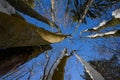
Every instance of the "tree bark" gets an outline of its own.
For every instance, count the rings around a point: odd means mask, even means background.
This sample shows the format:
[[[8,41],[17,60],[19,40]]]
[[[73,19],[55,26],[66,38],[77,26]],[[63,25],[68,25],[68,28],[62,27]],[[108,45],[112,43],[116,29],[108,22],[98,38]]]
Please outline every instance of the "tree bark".
[[[16,47],[4,49],[0,49],[0,75],[4,75],[5,74],[11,70],[14,70],[18,67],[31,59],[36,57],[40,54],[46,50],[49,50],[53,48],[49,45],[45,45],[43,46],[38,46],[40,47],[36,46],[32,46],[20,47]]]
[[[55,23],[44,17],[31,8],[30,6],[26,4],[21,0],[7,0],[9,3],[10,4],[17,10],[32,17],[47,24],[53,27],[57,28],[58,32],[61,32],[58,26],[58,25],[55,24]]]
[[[66,35],[58,34],[50,32],[41,28],[39,28],[33,25],[28,23],[23,20],[9,15],[2,13],[0,13],[0,38],[1,36],[0,41],[0,48],[18,47],[27,46],[34,46],[47,45],[53,43],[63,41],[61,40],[65,39]]]

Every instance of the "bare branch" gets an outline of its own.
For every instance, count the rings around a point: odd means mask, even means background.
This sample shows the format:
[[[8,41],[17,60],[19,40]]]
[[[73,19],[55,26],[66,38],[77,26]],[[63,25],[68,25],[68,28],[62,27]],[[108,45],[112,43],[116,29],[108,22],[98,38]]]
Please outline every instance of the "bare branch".
[[[52,13],[51,12],[53,22],[55,22],[55,0],[51,0],[51,11]]]
[[[33,74],[33,70],[35,66],[34,63],[30,69],[29,68],[29,73],[30,73],[27,79],[28,80],[32,80],[29,78],[31,78]]]
[[[89,9],[89,8],[94,0],[88,0],[85,6],[85,8],[81,18],[75,28],[74,32],[74,34],[84,19]]]
[[[43,77],[42,76],[41,80],[45,80],[47,76],[46,74],[48,73],[46,73],[48,65],[49,64],[51,55],[49,57],[47,51],[45,55],[46,55],[46,58],[47,60],[44,68]]]

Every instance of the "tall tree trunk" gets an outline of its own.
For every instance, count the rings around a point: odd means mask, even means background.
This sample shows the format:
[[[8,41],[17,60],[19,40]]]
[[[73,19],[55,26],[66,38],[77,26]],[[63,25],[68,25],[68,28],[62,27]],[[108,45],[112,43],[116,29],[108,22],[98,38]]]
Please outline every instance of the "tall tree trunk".
[[[4,75],[5,74],[11,70],[13,70],[17,68],[19,66],[33,58],[37,57],[37,56],[46,50],[49,50],[53,48],[49,45],[45,45],[43,46],[38,46],[40,47],[35,46],[31,46],[21,47],[16,47],[5,49],[0,49],[0,75]]]
[[[98,72],[91,66],[90,65],[90,64],[85,61],[79,56],[75,53],[74,54],[78,60],[82,63],[85,68],[85,71],[88,73],[92,80],[105,80],[103,76]]]
[[[58,26],[59,25],[57,25],[53,22],[46,18],[41,15],[34,10],[28,5],[21,0],[7,0],[15,9],[19,11],[32,17],[45,23],[53,27],[57,28],[58,32],[61,32]]]
[[[0,13],[0,38],[1,36],[0,41],[0,48],[16,47],[29,46],[33,46],[48,45],[48,44],[62,41],[67,35],[58,34],[50,32],[41,28],[39,28],[33,25],[28,23],[23,20],[9,15],[2,13]]]

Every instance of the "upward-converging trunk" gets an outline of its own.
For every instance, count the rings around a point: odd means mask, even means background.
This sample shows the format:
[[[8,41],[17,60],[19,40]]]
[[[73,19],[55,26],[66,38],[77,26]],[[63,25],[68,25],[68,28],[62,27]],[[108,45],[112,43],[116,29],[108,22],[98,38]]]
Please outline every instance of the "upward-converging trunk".
[[[85,71],[88,73],[92,80],[105,80],[103,76],[98,72],[91,66],[90,65],[90,64],[85,61],[79,56],[75,53],[74,54],[78,60],[82,63],[85,68]]]
[[[2,13],[0,13],[0,38],[1,36],[0,41],[0,48],[16,47],[29,46],[34,46],[47,45],[53,43],[59,42],[66,38],[68,36],[66,35],[65,35],[53,33],[49,31],[45,30],[41,28],[39,28],[33,25],[28,23],[23,20],[9,15]]]
[[[0,44],[0,75],[2,75],[6,73],[12,69],[17,67],[29,60],[37,56],[46,50],[52,49],[51,48],[49,44],[59,42],[66,38],[68,36],[66,35],[59,34],[53,33],[51,32],[35,26],[26,22],[22,19],[18,17],[5,14],[5,13],[0,12]]]
[[[4,49],[0,49],[0,76],[5,74],[11,70],[14,70],[21,65],[26,62],[33,58],[37,57],[39,55],[43,52],[47,50],[49,50],[53,48],[49,45],[45,45],[43,46],[44,45],[37,47],[39,46],[32,46],[20,47],[16,47]]]
[[[31,8],[30,6],[23,2],[23,0],[7,0],[9,3],[10,4],[17,10],[32,17],[47,24],[53,27],[57,28],[57,29],[60,33],[60,30],[58,26],[58,25],[55,24],[55,23],[44,17]]]
[[[67,61],[70,56],[69,54],[68,56],[67,49],[64,49],[60,56],[58,57],[51,67],[48,73],[47,72],[47,77],[46,75],[45,79],[41,79],[44,80],[64,80],[65,66]]]

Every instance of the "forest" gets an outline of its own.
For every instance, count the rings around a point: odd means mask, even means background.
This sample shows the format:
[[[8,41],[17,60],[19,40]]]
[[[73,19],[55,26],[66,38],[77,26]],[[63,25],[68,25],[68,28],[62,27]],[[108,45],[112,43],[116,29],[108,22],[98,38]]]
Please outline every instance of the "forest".
[[[120,80],[120,0],[0,0],[0,80]]]

